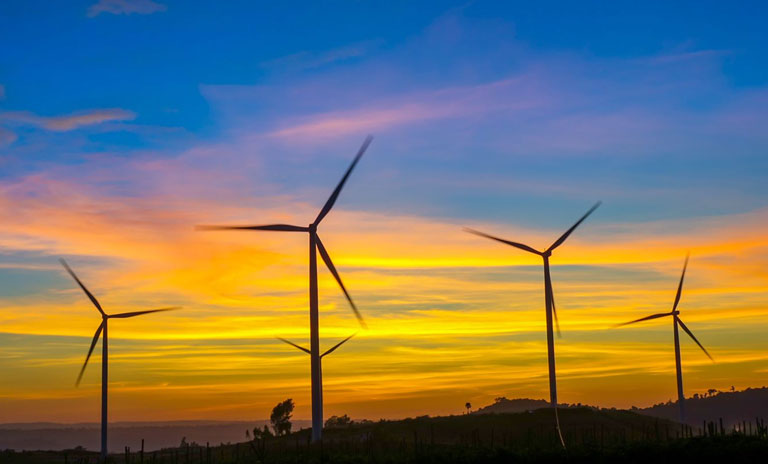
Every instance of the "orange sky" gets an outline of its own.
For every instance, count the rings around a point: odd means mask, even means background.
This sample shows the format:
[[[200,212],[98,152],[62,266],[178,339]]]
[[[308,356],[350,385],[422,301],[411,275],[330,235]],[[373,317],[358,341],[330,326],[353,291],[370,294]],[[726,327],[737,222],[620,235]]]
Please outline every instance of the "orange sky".
[[[98,313],[57,261],[65,258],[111,313],[180,305],[182,310],[110,322],[110,420],[265,419],[277,402],[293,397],[298,419],[309,419],[309,357],[274,338],[308,344],[307,237],[301,234],[194,231],[195,224],[307,224],[314,219],[368,132],[376,136],[319,232],[370,329],[361,330],[341,291],[320,261],[321,345],[326,348],[357,331],[357,336],[324,360],[325,414],[374,419],[463,412],[466,401],[480,407],[498,396],[548,398],[542,263],[538,257],[461,231],[467,226],[541,249],[549,245],[598,200],[604,203],[552,256],[552,277],[563,337],[555,340],[560,401],[622,407],[643,406],[676,398],[671,321],[657,320],[615,330],[614,324],[671,309],[686,251],[692,254],[680,307],[681,317],[715,358],[714,364],[687,337],[682,340],[685,393],[768,385],[768,156],[768,79],[763,12],[747,7],[702,8],[650,2],[594,9],[572,1],[551,9],[519,2],[369,2],[285,4],[141,1],[35,2],[0,2],[0,43],[14,43],[0,54],[0,421],[98,421],[100,369],[98,349],[79,389],[73,385],[99,321]]]
[[[194,223],[308,223],[318,208],[292,197],[266,196],[249,206],[159,194],[129,200],[76,184],[40,176],[5,186],[0,199],[0,249],[15,251],[1,266],[8,273],[25,273],[26,286],[0,300],[0,368],[4,374],[0,390],[0,421],[95,421],[99,406],[99,353],[98,349],[79,389],[73,385],[99,315],[54,259],[64,255],[109,313],[179,304],[182,311],[110,322],[110,420],[233,419],[265,418],[275,403],[289,396],[297,402],[296,418],[309,418],[309,357],[275,340],[276,335],[307,344],[307,243],[304,234],[193,231]],[[547,398],[542,272],[539,258],[462,232],[464,224],[543,249],[583,212],[563,218],[561,228],[531,229],[489,222],[363,212],[345,208],[342,201],[322,225],[319,232],[370,328],[361,331],[329,273],[320,270],[321,338],[324,348],[359,330],[358,336],[324,360],[326,415],[345,413],[357,418],[398,417],[459,412],[467,400],[480,407],[498,396]],[[647,405],[675,397],[671,325],[667,319],[615,330],[610,325],[670,309],[686,249],[692,255],[680,309],[682,318],[715,357],[712,364],[688,338],[682,343],[686,395],[712,388],[762,386],[768,379],[768,343],[761,328],[768,320],[764,258],[768,209],[738,215],[630,224],[587,221],[552,257],[554,284],[563,337],[556,342],[560,401],[622,407]]]

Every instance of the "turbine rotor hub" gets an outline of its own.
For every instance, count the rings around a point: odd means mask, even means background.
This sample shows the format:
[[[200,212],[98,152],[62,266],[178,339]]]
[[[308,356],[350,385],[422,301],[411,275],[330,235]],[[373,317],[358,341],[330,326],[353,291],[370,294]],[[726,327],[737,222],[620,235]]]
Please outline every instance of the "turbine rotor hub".
[[[313,233],[317,231],[317,224],[315,223],[313,223],[308,226],[310,232],[314,232]]]

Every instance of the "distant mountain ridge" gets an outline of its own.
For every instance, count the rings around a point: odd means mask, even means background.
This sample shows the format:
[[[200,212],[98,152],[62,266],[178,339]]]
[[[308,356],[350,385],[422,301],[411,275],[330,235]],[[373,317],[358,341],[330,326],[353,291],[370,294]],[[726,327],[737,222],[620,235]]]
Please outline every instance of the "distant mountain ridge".
[[[708,396],[695,395],[691,398],[685,398],[686,422],[692,426],[701,426],[703,421],[718,421],[722,419],[725,427],[730,428],[734,425],[744,422],[754,422],[756,418],[768,419],[768,386],[759,388],[748,388],[742,391],[722,392],[713,391]],[[678,401],[662,403],[646,408],[639,408],[631,409],[635,412],[646,415],[677,421],[679,414]]]
[[[254,427],[263,427],[265,420],[243,421],[191,421],[137,422],[117,422],[111,424],[110,449],[118,451],[127,445],[136,450],[144,437],[147,450],[178,446],[183,437],[189,442],[218,444],[230,442],[235,443],[245,441],[245,430],[252,431]],[[724,427],[730,429],[743,421],[754,424],[756,418],[768,420],[768,387],[762,387],[730,392],[719,392],[712,390],[706,395],[696,395],[686,399],[687,423],[694,427],[700,427],[704,421],[717,422],[722,418]],[[92,450],[98,449],[98,423],[71,423],[34,423],[0,424],[0,449],[70,449],[80,445]],[[590,410],[594,413],[614,415],[605,417],[631,417],[628,412],[677,422],[679,411],[677,403],[672,401],[645,408],[632,408],[628,411],[624,411],[577,404],[561,404],[560,407],[576,417]],[[471,421],[471,415],[516,414],[531,412],[530,421],[541,415],[533,411],[550,407],[548,401],[528,398],[512,399],[500,397],[492,404],[481,408],[464,417]],[[310,420],[293,420],[294,431],[310,426]],[[452,421],[450,416],[429,419],[439,421]],[[404,419],[404,423],[414,419]]]
[[[183,438],[189,443],[196,442],[202,444],[209,442],[213,444],[243,442],[246,438],[245,431],[252,432],[255,426],[261,428],[269,422],[265,420],[242,421],[190,421],[141,422],[120,422],[110,423],[109,449],[113,452],[122,450],[124,446],[129,446],[133,449],[139,449],[143,438],[145,442],[145,450],[153,450],[178,446]],[[40,422],[36,423],[0,424],[0,449],[31,450],[55,450],[70,449],[80,446],[90,450],[99,450],[99,423],[81,423],[69,424]],[[310,426],[311,422],[306,420],[293,420],[294,429]]]
[[[754,422],[756,418],[768,420],[768,386],[737,391],[723,392],[712,390],[706,395],[696,394],[692,397],[685,399],[686,423],[692,426],[701,426],[704,421],[717,422],[722,418],[724,427],[729,428],[744,422]],[[476,410],[471,414],[495,414],[527,412],[549,407],[549,402],[541,399],[509,399],[502,397],[495,399],[494,403]],[[643,408],[631,408],[630,410],[639,414],[675,421],[679,421],[679,407],[677,401],[670,401]],[[594,406],[581,405],[559,404],[560,408],[585,407],[600,410],[607,409]]]

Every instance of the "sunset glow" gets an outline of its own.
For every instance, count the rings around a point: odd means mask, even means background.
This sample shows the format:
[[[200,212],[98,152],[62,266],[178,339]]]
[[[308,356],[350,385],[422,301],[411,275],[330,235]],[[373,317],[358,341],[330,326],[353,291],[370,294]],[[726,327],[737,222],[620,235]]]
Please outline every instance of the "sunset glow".
[[[744,70],[766,53],[736,33],[727,49],[710,48],[715,37],[695,20],[681,33],[671,16],[656,19],[659,36],[625,37],[634,52],[616,55],[599,35],[571,44],[567,26],[556,41],[551,30],[535,31],[528,18],[542,12],[511,9],[493,19],[485,6],[398,6],[372,24],[368,2],[338,8],[352,24],[338,32],[316,23],[301,40],[288,35],[318,13],[310,7],[292,20],[289,7],[259,13],[244,5],[223,5],[218,25],[206,23],[211,6],[149,1],[141,11],[117,13],[94,1],[37,12],[17,1],[0,7],[0,38],[19,49],[0,58],[0,414],[0,422],[95,421],[99,413],[99,362],[90,364],[79,389],[73,385],[101,317],[56,260],[64,256],[109,312],[179,305],[178,311],[110,322],[110,421],[267,418],[274,403],[293,397],[300,420],[310,416],[309,357],[274,339],[281,336],[308,346],[307,234],[195,230],[195,224],[310,224],[368,133],[376,136],[319,232],[369,328],[362,331],[331,275],[320,265],[320,332],[323,349],[358,331],[357,336],[323,361],[325,413],[372,419],[460,413],[466,401],[483,406],[499,396],[548,399],[543,278],[540,257],[463,232],[466,226],[544,249],[599,199],[604,203],[550,258],[562,337],[556,340],[559,401],[612,407],[644,406],[676,398],[671,321],[663,319],[618,329],[613,325],[671,308],[686,251],[692,253],[679,311],[713,356],[714,364],[687,338],[682,352],[686,394],[768,384],[768,193],[765,125],[768,121],[768,79]],[[260,33],[273,20],[286,29],[267,42]],[[753,21],[734,12],[728,24]],[[196,33],[206,26],[215,43]]]

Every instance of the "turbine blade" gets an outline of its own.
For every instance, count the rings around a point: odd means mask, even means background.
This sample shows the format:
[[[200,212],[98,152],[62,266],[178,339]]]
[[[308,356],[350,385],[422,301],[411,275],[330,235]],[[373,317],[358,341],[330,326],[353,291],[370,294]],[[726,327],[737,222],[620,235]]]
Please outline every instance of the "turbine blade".
[[[308,354],[311,354],[310,350],[309,350],[294,343],[286,339],[280,337],[276,337],[277,339],[294,347]]]
[[[644,321],[669,316],[673,314],[671,313],[663,313],[659,314],[656,314],[628,322],[615,325],[614,327],[620,327]]]
[[[107,316],[110,318],[128,318],[142,315],[151,313],[162,312],[180,309],[180,307],[169,307],[165,308],[141,311],[121,313]]]
[[[548,252],[553,250],[562,244],[575,229],[593,212],[601,205],[601,202],[598,202],[594,205],[569,229],[549,247]]]
[[[532,253],[534,254],[541,255],[541,253],[533,248],[521,243],[506,240],[472,229],[468,228],[464,228],[464,231],[470,233],[500,242]]]
[[[365,139],[361,147],[357,153],[353,161],[337,186],[321,210],[314,222],[315,224],[319,224],[332,208],[334,205],[344,185],[352,171],[370,144],[373,138],[370,134]]]
[[[548,292],[549,290],[550,300],[551,302],[554,319],[557,334],[559,338],[562,338],[561,334],[558,317],[557,314],[555,304],[553,288],[551,283],[550,281]]]
[[[326,356],[326,355],[330,354],[338,348],[343,344],[355,336],[357,334],[353,334],[341,341],[325,352],[320,356],[321,358]]]
[[[687,327],[678,316],[677,320],[680,325],[683,329],[693,340],[703,351],[709,358],[710,360],[715,361],[712,357],[699,341],[697,339],[694,335]]]
[[[366,324],[344,285],[336,269],[319,236],[316,235],[316,241],[318,250],[323,260],[341,288],[354,313],[357,318],[359,323],[363,328],[367,328]]]
[[[103,315],[105,314],[101,306],[97,300],[89,290],[87,289],[74,272],[68,265],[64,259],[59,260],[66,270],[73,278],[78,284],[95,306],[99,312]]]
[[[200,231],[223,230],[251,230],[274,231],[303,232],[308,232],[310,228],[306,227],[284,224],[273,224],[269,225],[238,226],[207,225],[199,225],[194,228]]]
[[[103,320],[97,329],[97,330],[93,338],[85,361],[81,369],[76,382],[76,386],[79,386],[80,383],[89,360],[97,342],[101,334],[105,322]]]
[[[684,264],[684,266],[679,283],[672,311],[675,311],[680,301],[683,284],[689,258],[689,254],[686,254],[686,258]]]

